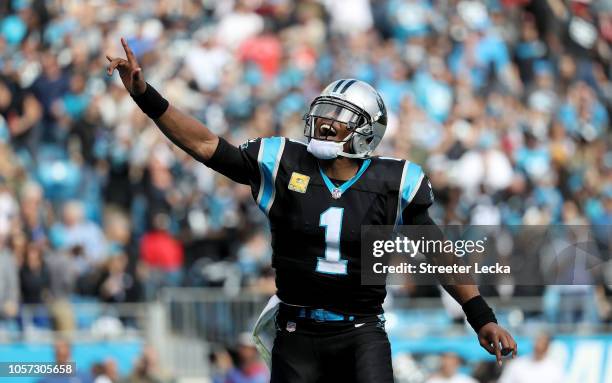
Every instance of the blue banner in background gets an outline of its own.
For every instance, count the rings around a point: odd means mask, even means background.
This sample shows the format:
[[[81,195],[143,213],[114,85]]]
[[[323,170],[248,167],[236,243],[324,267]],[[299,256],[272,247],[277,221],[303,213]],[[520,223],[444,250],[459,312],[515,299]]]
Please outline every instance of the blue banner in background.
[[[108,359],[113,359],[117,364],[118,369],[121,376],[125,376],[129,374],[142,352],[143,344],[141,341],[114,341],[112,342],[78,343],[76,342],[72,344],[72,359],[75,363],[77,374],[90,374],[92,365],[99,362],[103,362]],[[13,343],[11,344],[0,344],[0,362],[54,362],[53,344],[29,343]],[[0,380],[3,383],[34,383],[39,381],[41,377],[30,377],[8,378],[5,377]]]

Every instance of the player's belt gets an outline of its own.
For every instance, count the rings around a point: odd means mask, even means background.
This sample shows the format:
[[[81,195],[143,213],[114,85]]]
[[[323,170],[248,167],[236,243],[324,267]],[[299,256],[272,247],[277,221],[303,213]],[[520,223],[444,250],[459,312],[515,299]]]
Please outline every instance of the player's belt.
[[[317,322],[331,322],[350,321],[354,321],[355,317],[323,309],[309,307],[288,305],[286,304],[281,304],[279,308],[280,310],[280,314],[289,317],[313,320]]]

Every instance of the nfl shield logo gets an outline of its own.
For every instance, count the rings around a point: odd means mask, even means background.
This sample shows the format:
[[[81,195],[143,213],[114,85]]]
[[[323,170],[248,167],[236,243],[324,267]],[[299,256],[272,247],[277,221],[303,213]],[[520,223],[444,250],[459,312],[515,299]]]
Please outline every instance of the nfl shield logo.
[[[332,192],[332,198],[337,199],[339,199],[341,197],[342,193],[338,188],[334,188]]]
[[[288,321],[286,326],[286,330],[289,332],[294,332],[296,329],[296,323],[294,322]]]

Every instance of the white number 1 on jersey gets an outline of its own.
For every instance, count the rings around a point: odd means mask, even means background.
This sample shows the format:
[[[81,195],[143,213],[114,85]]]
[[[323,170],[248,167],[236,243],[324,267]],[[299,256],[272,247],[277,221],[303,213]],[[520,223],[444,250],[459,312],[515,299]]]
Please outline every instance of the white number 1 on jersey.
[[[348,261],[340,259],[340,241],[343,213],[344,208],[332,207],[329,208],[320,215],[320,226],[325,227],[325,240],[326,246],[325,253],[325,257],[318,257],[316,269],[317,272],[329,274],[347,274],[347,265]]]

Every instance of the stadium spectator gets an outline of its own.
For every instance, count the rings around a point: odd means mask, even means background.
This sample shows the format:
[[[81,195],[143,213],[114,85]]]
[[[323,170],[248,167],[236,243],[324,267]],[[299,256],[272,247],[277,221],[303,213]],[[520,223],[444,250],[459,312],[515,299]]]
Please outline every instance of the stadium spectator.
[[[270,264],[271,256],[271,250],[267,236],[263,231],[259,231],[252,234],[252,235],[237,252],[238,256],[238,262],[245,284],[250,285],[262,274],[262,270]]]
[[[21,268],[20,272],[21,290],[22,302],[26,304],[42,304],[48,298],[50,291],[49,291],[51,284],[49,271],[47,266],[44,261],[40,247],[32,243],[27,246],[24,263]]]
[[[50,321],[46,304],[49,303],[51,282],[49,270],[44,260],[42,250],[38,244],[32,242],[28,244],[25,253],[25,258],[19,272],[19,276],[21,287],[22,304],[31,305],[30,307],[23,308],[21,316],[24,325],[30,325],[25,321],[31,317],[32,323],[38,327],[50,327]]]
[[[16,219],[18,218],[19,208],[16,199],[5,178],[0,175],[0,236],[7,238],[15,227]]]
[[[373,26],[373,20],[371,6],[367,0],[348,0],[341,2],[330,0],[321,1],[325,5],[328,14],[331,18],[330,27],[332,31],[348,35],[367,31]]]
[[[114,359],[108,358],[102,362],[94,364],[92,367],[93,383],[120,383],[120,378],[117,366],[117,364]]]
[[[150,346],[145,346],[140,357],[136,363],[133,370],[129,376],[122,381],[122,383],[167,383],[173,380],[171,378],[159,365],[157,352]]]
[[[4,139],[10,139],[16,150],[27,149],[31,155],[35,155],[41,128],[40,123],[42,116],[42,109],[40,104],[32,94],[21,87],[11,79],[0,77],[0,115],[3,119],[3,123],[5,131],[0,133],[4,135]]]
[[[549,351],[551,340],[550,336],[546,334],[542,334],[535,338],[534,344],[533,355],[522,356],[515,360],[509,361],[500,378],[498,383],[532,383],[545,381],[553,383],[563,382],[565,378],[562,368],[557,362],[550,358]]]
[[[6,243],[6,239],[0,236],[0,332],[4,330],[5,324],[16,317],[18,313],[20,301],[20,293],[19,272],[13,255]]]
[[[263,383],[268,382],[270,378],[268,370],[265,364],[261,361],[258,353],[250,333],[244,333],[239,336],[236,353],[237,353],[237,357],[236,366],[228,371],[225,377],[225,383]]]
[[[84,371],[77,366],[73,364],[73,368],[77,369],[73,375],[67,376],[49,376],[38,380],[38,383],[93,383],[93,378],[89,373]],[[54,344],[55,363],[60,364],[73,363],[72,354],[72,345],[65,339],[57,339]]]
[[[21,313],[23,324],[27,327],[30,323],[25,320],[31,319],[33,325],[40,327],[49,328],[51,324],[47,307],[50,301],[51,276],[48,268],[43,256],[42,250],[40,245],[34,242],[30,242],[26,247],[25,256],[23,263],[19,271],[19,280],[21,283],[21,293],[22,303],[30,306],[23,308]]]
[[[117,362],[112,358],[107,358],[103,363],[103,368],[104,376],[108,379],[107,382],[110,383],[118,383],[120,380],[120,376],[119,374]]]
[[[42,137],[46,142],[59,143],[65,138],[66,132],[58,129],[57,122],[57,118],[62,116],[61,112],[53,113],[53,107],[56,101],[60,99],[69,92],[70,86],[70,73],[61,67],[57,60],[56,55],[52,52],[46,52],[41,56],[42,74],[34,82],[31,87],[33,93],[42,106],[43,114],[43,133]]]
[[[231,356],[226,349],[219,349],[214,352],[210,355],[211,367],[212,371],[211,372],[212,383],[226,383],[226,377],[229,371],[233,368],[234,364]]]
[[[180,242],[173,237],[168,231],[169,217],[163,213],[159,213],[154,216],[152,224],[152,230],[146,233],[142,238],[140,246],[140,258],[145,270],[146,278],[144,281],[146,296],[150,299],[155,297],[160,287],[165,286],[177,286],[181,283],[184,252],[183,248]]]
[[[45,262],[48,266],[50,275],[50,287],[51,293],[56,300],[69,299],[71,295],[77,291],[77,283],[80,271],[78,265],[79,261],[78,257],[82,256],[82,248],[79,246],[75,246],[67,250],[63,250],[49,253],[45,258]]]
[[[461,365],[461,359],[456,353],[447,352],[442,355],[440,359],[440,364],[439,371],[428,379],[427,379],[426,383],[476,383],[477,381],[469,376],[468,376],[457,371]]]
[[[128,302],[130,290],[134,287],[134,280],[132,276],[127,273],[127,257],[124,253],[118,252],[108,258],[106,266],[101,275],[99,284],[97,289],[99,298],[104,302],[115,303],[123,303]]]
[[[253,6],[249,1],[243,0],[238,0],[232,10],[221,17],[217,29],[217,36],[221,44],[233,50],[239,46],[244,41],[250,37],[257,35],[263,29],[264,23],[263,18],[253,10]]]
[[[596,292],[597,304],[598,312],[603,323],[612,323],[612,301],[610,298],[610,288],[604,285],[596,286]]]
[[[46,222],[50,214],[48,202],[44,198],[43,191],[39,184],[33,181],[25,183],[20,194],[20,207],[24,228],[26,235],[34,241],[40,244],[46,244],[47,240],[47,233]]]
[[[94,363],[91,368],[91,374],[93,378],[93,383],[108,383],[108,380],[104,373],[104,368],[102,363],[98,362],[99,363]]]
[[[77,292],[77,286],[81,270],[79,266],[80,262],[82,262],[79,258],[83,256],[83,249],[79,244],[68,249],[62,250],[55,250],[47,254],[45,261],[48,266],[51,277],[51,293],[55,298],[60,299],[69,298],[70,295]]]
[[[199,88],[204,91],[211,91],[217,88],[222,78],[226,66],[232,64],[233,58],[228,49],[218,43],[217,39],[214,34],[214,30],[205,27],[195,32],[193,36],[196,43],[193,49],[190,50],[185,58],[185,63],[186,67],[191,73]]]
[[[63,219],[61,223],[56,223],[51,229],[50,236],[52,241],[56,247],[65,250],[73,248],[77,245],[82,251],[82,257],[75,258],[75,262],[79,264],[80,275],[88,273],[103,264],[107,256],[107,247],[103,232],[95,222],[88,220],[85,216],[85,212],[83,204],[79,201],[69,201],[63,207]]]
[[[257,69],[263,76],[262,81],[269,81],[273,79],[277,76],[280,69],[282,54],[282,48],[280,40],[269,27],[264,24],[264,28],[260,34],[256,36],[243,41],[239,47],[237,55],[246,65],[253,64],[257,65]]]

